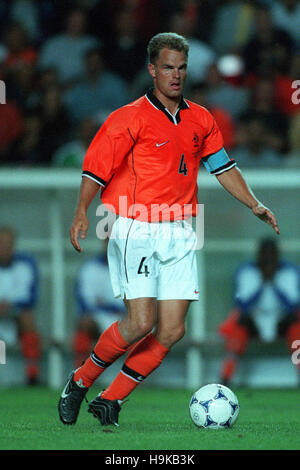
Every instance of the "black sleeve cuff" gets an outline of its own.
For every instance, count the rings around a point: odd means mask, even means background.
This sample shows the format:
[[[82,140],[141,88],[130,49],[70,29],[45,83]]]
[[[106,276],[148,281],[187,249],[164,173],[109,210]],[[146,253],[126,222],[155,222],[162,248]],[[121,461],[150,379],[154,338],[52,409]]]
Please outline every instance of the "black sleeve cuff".
[[[104,187],[107,185],[107,182],[91,172],[87,171],[83,171],[82,174],[82,176],[85,176],[91,179],[100,185]]]

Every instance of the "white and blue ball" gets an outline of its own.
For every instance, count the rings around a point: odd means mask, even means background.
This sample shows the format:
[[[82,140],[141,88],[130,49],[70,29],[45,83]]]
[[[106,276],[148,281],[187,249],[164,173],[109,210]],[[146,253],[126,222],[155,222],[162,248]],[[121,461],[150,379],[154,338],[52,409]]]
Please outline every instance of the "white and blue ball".
[[[189,407],[191,419],[196,426],[211,429],[218,429],[231,428],[236,421],[239,413],[239,404],[236,395],[226,386],[219,384],[210,384],[201,388],[194,393],[190,401]]]

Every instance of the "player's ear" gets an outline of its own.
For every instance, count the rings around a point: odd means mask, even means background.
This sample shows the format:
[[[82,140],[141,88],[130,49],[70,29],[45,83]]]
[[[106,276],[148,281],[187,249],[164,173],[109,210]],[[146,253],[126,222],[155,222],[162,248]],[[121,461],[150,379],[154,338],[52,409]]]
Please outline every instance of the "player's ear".
[[[153,79],[156,77],[155,67],[154,64],[149,63],[148,66],[148,70],[150,74]]]

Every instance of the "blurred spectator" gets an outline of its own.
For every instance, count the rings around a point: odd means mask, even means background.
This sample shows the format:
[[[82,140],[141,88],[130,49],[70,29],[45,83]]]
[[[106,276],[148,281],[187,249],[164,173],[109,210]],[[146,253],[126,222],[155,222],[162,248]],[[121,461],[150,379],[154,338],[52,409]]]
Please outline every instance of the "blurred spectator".
[[[208,88],[207,93],[207,103],[212,107],[214,106],[223,108],[229,113],[234,120],[243,114],[248,109],[250,98],[250,93],[248,89],[242,86],[236,86],[229,83],[223,78],[216,64],[209,67],[205,82]]]
[[[293,42],[287,32],[277,27],[273,24],[270,12],[268,8],[263,6],[258,6],[255,10],[255,31],[253,36],[243,49],[243,56],[245,63],[246,73],[251,75],[258,76],[275,73],[285,73],[288,69],[290,63],[293,46]]]
[[[11,157],[11,153],[14,146],[23,133],[24,125],[23,118],[21,113],[14,103],[8,102],[5,104],[0,104],[0,120],[1,124],[0,129],[0,165],[14,163],[15,159]]]
[[[275,78],[275,101],[276,105],[280,112],[287,116],[292,116],[300,112],[300,104],[292,98],[295,92],[294,81],[299,80],[300,74],[300,53],[296,53],[292,58],[289,71],[284,74],[278,74]],[[298,83],[296,83],[297,87],[298,89]]]
[[[3,78],[3,69],[2,65],[6,58],[8,54],[8,51],[4,44],[0,43],[0,77]]]
[[[238,123],[237,130],[237,145],[231,152],[231,157],[235,159],[241,168],[251,168],[255,169],[264,168],[274,168],[279,167],[282,163],[282,159],[278,151],[271,147],[267,130],[263,120],[260,116],[253,114],[255,115],[245,115],[243,119]]]
[[[264,145],[272,151],[288,154],[287,165],[296,155],[294,149],[288,147],[289,122],[300,112],[300,105],[292,101],[294,94],[293,82],[300,78],[300,54],[296,53],[299,33],[298,22],[299,0],[221,0],[217,2],[206,0],[115,0],[77,0],[59,3],[48,0],[13,0],[9,2],[0,0],[0,22],[3,31],[0,46],[0,79],[5,81],[8,106],[1,106],[3,128],[0,132],[0,164],[51,164],[56,149],[67,143],[71,154],[81,155],[81,143],[72,141],[74,134],[66,117],[66,109],[71,123],[76,126],[87,118],[93,118],[100,124],[113,110],[145,93],[152,84],[150,75],[145,67],[145,44],[158,31],[171,30],[186,35],[190,43],[188,71],[185,94],[203,95],[194,99],[205,99],[205,106],[211,110],[222,130],[227,148],[231,149],[234,144],[232,125],[237,129],[237,146],[247,147],[245,132],[247,125],[245,118],[255,114],[264,124]],[[74,164],[77,158],[66,158],[65,165]],[[205,82],[202,91],[197,90],[198,82]],[[63,91],[63,108],[58,87]],[[15,126],[10,125],[15,118]]]
[[[137,72],[144,66],[146,58],[145,53],[145,46],[141,41],[138,35],[137,22],[135,17],[132,13],[130,9],[123,9],[115,15],[116,17],[114,27],[108,49],[107,60],[108,65],[112,71],[125,79],[129,82],[133,79]]]
[[[29,63],[27,64],[23,64],[21,67],[14,71],[13,75],[7,83],[8,95],[11,100],[20,108],[20,110],[24,111],[37,105],[37,94],[36,71],[35,66]]]
[[[61,100],[61,93],[59,88],[55,85],[48,88],[43,95],[40,110],[40,116],[42,123],[41,133],[40,154],[37,163],[48,164],[51,162],[54,152],[63,144],[70,134],[70,121],[68,113]]]
[[[65,93],[64,100],[68,110],[70,117],[73,121],[78,122],[86,118],[95,116],[100,112],[107,115],[114,110],[129,101],[129,95],[126,83],[123,79],[106,68],[104,63],[103,54],[99,49],[92,49],[87,52],[85,61],[86,67],[86,78],[80,83],[72,87]]]
[[[279,111],[276,106],[276,99],[275,82],[273,79],[265,78],[259,78],[252,90],[251,105],[250,103],[249,111],[245,114],[248,116],[255,115],[264,122],[266,143],[279,152],[286,152],[288,147],[287,136],[289,122],[286,116]]]
[[[244,78],[245,72],[245,66],[243,60],[239,54],[225,54],[220,56],[216,62],[216,66],[219,73],[222,78],[225,82],[237,87],[241,87],[244,83],[245,77]]]
[[[106,254],[102,254],[84,262],[79,271],[76,282],[76,294],[79,318],[76,331],[73,340],[73,349],[76,367],[80,366],[83,360],[91,353],[94,344],[97,340],[100,334],[124,314],[125,308],[122,300],[114,298],[110,280]]]
[[[120,3],[125,3],[126,7],[130,9],[131,7],[133,15],[136,19],[138,27],[138,32],[142,42],[146,45],[153,35],[160,32],[160,27],[162,19],[159,15],[152,13],[155,12],[160,12],[163,16],[163,6],[161,0],[120,0],[119,4]]]
[[[24,116],[24,131],[11,150],[9,158],[9,162],[25,165],[30,165],[38,162],[41,152],[41,147],[42,123],[40,113],[38,110],[34,109],[26,112]]]
[[[37,297],[37,289],[38,277],[36,265],[34,259],[27,255],[15,252],[15,238],[13,230],[9,227],[0,227],[0,337],[8,345],[13,345],[19,342],[22,355],[25,361],[27,383],[32,385],[37,383],[39,376],[39,361],[41,353],[41,340],[36,328],[35,324],[33,311],[36,305]]]
[[[17,93],[15,99],[19,102],[20,89],[23,106],[26,110],[31,110],[40,107],[48,90],[52,89],[56,89],[59,91],[60,86],[56,69],[52,68],[45,69],[41,70],[34,69],[34,74],[31,80],[30,77],[30,73],[25,71],[23,66],[22,72],[20,77],[19,96]]]
[[[4,43],[7,48],[8,53],[2,65],[2,73],[6,79],[11,75],[19,70],[25,65],[35,65],[38,57],[37,52],[33,47],[29,44],[26,32],[22,24],[16,23],[10,23],[8,26],[4,35]]]
[[[189,91],[188,98],[198,104],[207,108],[215,119],[221,131],[223,138],[224,142],[224,146],[226,150],[230,150],[235,144],[235,126],[232,119],[230,115],[226,110],[221,108],[222,107],[214,106],[210,107],[207,102],[207,95],[206,97],[207,90],[206,86],[202,83],[197,84],[195,83]]]
[[[296,44],[299,50],[300,44],[300,4],[299,0],[276,0],[272,2],[271,9],[272,18],[275,25],[288,33],[292,37]]]
[[[55,85],[48,88],[41,97],[41,101],[40,105],[26,111],[24,117],[24,132],[15,145],[11,152],[10,158],[21,164],[28,165],[45,165],[50,164],[54,153],[65,141],[68,137],[70,133],[70,123],[68,114],[61,101],[60,96],[60,91]]]
[[[54,153],[52,163],[54,167],[82,168],[83,160],[86,153],[87,149],[95,135],[99,127],[96,122],[89,118],[85,118],[80,124],[78,134],[78,138],[74,140],[63,145]]]
[[[180,0],[181,9],[184,11],[185,16],[192,19],[196,22],[195,29],[195,34],[197,38],[206,43],[210,43],[209,38],[210,40],[211,32],[213,27],[216,11],[216,5],[210,0],[201,0],[200,2],[197,0]],[[174,9],[173,2],[169,7]],[[210,44],[211,48],[213,46]]]
[[[40,53],[39,65],[41,69],[52,67],[56,69],[60,80],[64,86],[77,82],[84,76],[84,57],[87,50],[97,46],[97,40],[86,33],[87,21],[86,15],[84,11],[79,9],[74,9],[69,11],[66,21],[65,30],[61,33],[50,38],[43,43]]]
[[[8,0],[0,0],[0,31],[3,31],[4,27],[8,24],[9,18],[9,5],[7,1]]]
[[[55,68],[51,67],[49,68],[43,69],[43,70],[39,72],[39,77],[38,82],[39,88],[42,94],[44,92],[48,89],[54,86],[59,87],[59,81],[57,71]]]
[[[287,168],[300,168],[300,113],[292,118],[290,127],[289,132],[289,151],[286,157],[284,162]]]
[[[121,11],[125,10],[129,11],[137,27],[138,35],[140,42],[146,44],[155,33],[159,32],[160,23],[165,12],[164,5],[162,0],[103,0],[96,2],[96,4],[90,11],[90,20],[92,33],[101,39],[101,41],[109,50],[112,30],[111,25],[115,23],[117,17]],[[173,4],[171,8],[175,8]],[[110,21],[106,21],[108,17]]]
[[[197,17],[185,15],[182,11],[175,13],[170,19],[169,30],[176,33],[184,36],[188,39],[189,45],[188,72],[188,76],[187,80],[192,83],[204,80],[209,66],[213,64],[216,56],[212,48],[207,44],[201,41],[195,36],[195,32]]]
[[[222,6],[216,6],[216,15],[210,42],[217,53],[222,54],[239,51],[248,41],[253,31],[255,22],[254,13],[254,2],[245,0],[224,0]]]
[[[10,10],[11,18],[15,21],[21,23],[26,31],[27,34],[31,41],[37,41],[40,34],[39,21],[38,2],[31,0],[15,0],[10,2],[11,4]]]
[[[10,15],[13,20],[22,23],[30,40],[35,44],[39,44],[51,34],[52,34],[56,31],[57,17],[57,7],[52,0],[41,0],[37,1],[33,0],[14,0],[10,2]]]
[[[238,365],[239,358],[245,354],[249,341],[253,337],[257,337],[264,342],[272,342],[279,336],[285,337],[288,348],[292,352],[292,342],[300,338],[300,272],[298,267],[281,259],[277,243],[272,239],[265,239],[260,242],[256,261],[247,263],[240,266],[235,275],[234,290],[234,297],[235,307],[228,317],[219,327],[219,331],[225,341],[226,356],[222,366],[221,383],[228,384],[233,377]]]

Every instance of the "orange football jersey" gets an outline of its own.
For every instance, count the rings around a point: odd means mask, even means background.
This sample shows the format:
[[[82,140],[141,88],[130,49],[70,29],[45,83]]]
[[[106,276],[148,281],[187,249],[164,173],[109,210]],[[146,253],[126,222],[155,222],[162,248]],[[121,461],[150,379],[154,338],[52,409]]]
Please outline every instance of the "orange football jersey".
[[[91,178],[102,186],[101,200],[109,208],[113,207],[116,213],[124,217],[135,218],[142,221],[155,222],[167,220],[180,220],[197,214],[197,176],[201,159],[217,152],[224,147],[222,136],[214,119],[207,109],[195,103],[182,99],[176,114],[172,115],[155,96],[150,89],[146,95],[112,113],[101,127],[90,145],[83,162],[83,175]]]

